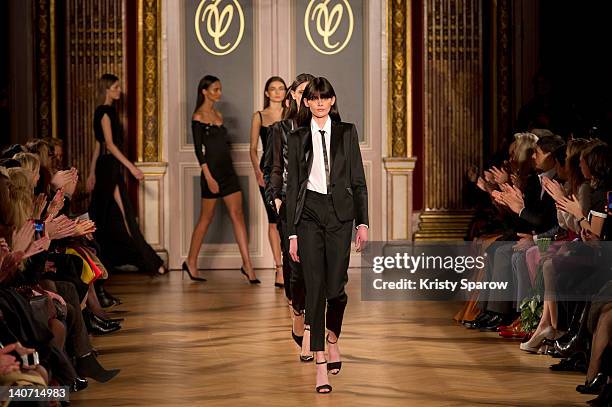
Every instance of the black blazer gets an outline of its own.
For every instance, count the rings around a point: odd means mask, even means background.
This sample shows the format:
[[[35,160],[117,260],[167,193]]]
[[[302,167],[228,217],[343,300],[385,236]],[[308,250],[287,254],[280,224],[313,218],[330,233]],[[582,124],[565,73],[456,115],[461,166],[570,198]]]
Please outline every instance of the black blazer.
[[[557,212],[554,200],[547,192],[542,192],[542,188],[537,174],[533,173],[528,177],[526,186],[524,192],[524,201],[525,207],[519,216],[521,220],[527,222],[529,228],[528,232],[535,231],[537,234],[545,232],[558,225],[557,216]]]
[[[331,167],[330,172],[331,192],[334,209],[339,220],[344,222],[354,220],[357,225],[362,224],[368,225],[368,198],[367,189],[357,133],[354,124],[339,122],[332,122],[331,129],[330,149]],[[305,199],[308,180],[312,166],[313,157],[312,150],[312,138],[310,126],[300,128],[290,133],[288,137],[288,164],[287,189],[286,194],[288,235],[296,235],[296,226],[300,221]]]
[[[293,124],[292,120],[283,120],[270,125],[268,136],[268,141],[264,155],[264,162],[263,175],[266,182],[265,193],[266,202],[273,208],[275,208],[274,199],[280,199],[285,202],[287,175],[288,168],[287,159],[288,150],[287,147],[287,137],[293,128]]]

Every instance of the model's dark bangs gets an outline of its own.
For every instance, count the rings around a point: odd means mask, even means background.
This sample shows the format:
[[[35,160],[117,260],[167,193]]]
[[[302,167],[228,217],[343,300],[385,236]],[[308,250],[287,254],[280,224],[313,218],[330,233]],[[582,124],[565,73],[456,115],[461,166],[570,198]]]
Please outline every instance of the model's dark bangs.
[[[336,96],[335,92],[330,82],[325,77],[318,77],[311,80],[305,89],[302,98],[306,100],[329,99]],[[302,108],[298,111],[296,121],[299,126],[307,126],[312,118],[311,110],[307,108]],[[336,98],[328,114],[332,121],[339,122],[341,120],[338,108],[338,102]]]
[[[329,99],[335,96],[332,91],[314,91],[309,95],[308,100],[321,99]]]
[[[328,99],[336,96],[333,88],[331,84],[327,79],[320,77],[321,78],[316,78],[310,82],[307,88],[308,90],[308,95],[306,96],[308,100],[320,99]]]

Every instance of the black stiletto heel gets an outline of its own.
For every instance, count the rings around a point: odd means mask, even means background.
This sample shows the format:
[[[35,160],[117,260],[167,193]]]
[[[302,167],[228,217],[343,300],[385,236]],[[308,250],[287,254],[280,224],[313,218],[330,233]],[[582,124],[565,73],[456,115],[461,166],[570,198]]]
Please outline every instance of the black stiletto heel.
[[[324,384],[326,385],[317,386],[316,388],[316,392],[320,394],[326,394],[331,393],[332,389],[331,385],[329,384]],[[326,360],[321,362],[316,362],[316,365],[326,364],[327,362]],[[327,391],[322,391],[324,390],[329,390]]]
[[[298,346],[301,347],[303,342],[303,336],[299,336],[295,334],[296,333],[292,331],[292,335],[293,339]]]
[[[254,279],[250,279],[248,275],[244,269],[245,268],[241,267],[241,273],[246,277],[250,284],[260,284],[261,282],[260,280],[256,278]]]
[[[327,370],[330,371],[335,370],[335,372],[331,372],[331,374],[335,375],[339,374],[342,366],[342,362],[340,361],[336,361],[338,362],[329,362],[327,365]],[[326,339],[327,343],[331,344],[335,344],[338,342],[331,342],[329,339],[329,333],[326,337]]]
[[[185,261],[182,265],[182,270],[187,273],[191,280],[195,281],[199,281],[203,282],[207,281],[205,278],[192,275]]]
[[[311,361],[314,360],[314,354],[308,355],[306,355],[300,354],[300,361],[306,363]],[[309,327],[305,327],[304,330],[310,332],[310,328]],[[303,340],[303,337],[302,338]],[[303,341],[302,342],[303,344]]]
[[[274,286],[277,288],[282,289],[284,288],[284,283],[280,283],[276,282],[276,278],[278,274],[278,269],[281,268],[281,273],[282,271],[282,265],[275,265],[275,282]]]
[[[294,331],[293,330],[293,325],[292,328],[292,335],[293,339],[297,345],[301,348],[302,347],[303,339],[303,335],[301,336],[296,335]],[[303,315],[303,313],[302,312],[296,313],[294,309],[292,307],[292,310],[294,317],[299,317]]]

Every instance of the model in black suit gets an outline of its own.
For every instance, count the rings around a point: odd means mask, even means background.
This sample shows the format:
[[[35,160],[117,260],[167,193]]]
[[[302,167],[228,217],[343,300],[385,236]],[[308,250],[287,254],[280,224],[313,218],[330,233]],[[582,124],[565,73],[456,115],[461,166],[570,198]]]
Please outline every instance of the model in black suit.
[[[292,335],[297,344],[301,347],[300,360],[306,363],[314,359],[310,349],[310,329],[308,320],[305,314],[305,290],[304,279],[301,265],[293,261],[289,254],[289,243],[287,231],[286,191],[288,166],[287,161],[288,154],[287,143],[287,135],[297,127],[296,117],[301,105],[302,94],[308,83],[314,76],[303,73],[298,75],[290,87],[285,98],[285,112],[283,120],[275,123],[269,127],[268,141],[264,156],[263,177],[266,182],[266,201],[270,207],[274,208],[278,214],[278,228],[281,239],[281,246],[283,254],[283,269],[285,294],[290,306],[292,314]]]
[[[339,122],[335,92],[326,78],[314,78],[306,88],[303,97],[304,108],[298,115],[298,123],[304,126],[291,133],[288,138],[287,218],[290,245],[290,254],[293,260],[302,263],[306,287],[306,312],[309,317],[311,328],[311,350],[315,352],[317,367],[317,392],[326,393],[331,391],[327,376],[327,369],[333,374],[339,373],[341,366],[338,344],[347,297],[344,288],[348,279],[347,270],[349,265],[352,230],[354,223],[358,224],[355,241],[357,250],[361,249],[368,237],[368,217],[367,188],[356,129],[353,124]],[[325,359],[325,341],[329,344],[329,365]],[[325,326],[330,332],[325,339]]]

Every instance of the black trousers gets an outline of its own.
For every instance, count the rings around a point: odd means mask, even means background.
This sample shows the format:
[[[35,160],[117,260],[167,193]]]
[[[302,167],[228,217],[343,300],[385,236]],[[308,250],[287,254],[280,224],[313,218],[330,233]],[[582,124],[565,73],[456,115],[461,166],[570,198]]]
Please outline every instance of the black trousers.
[[[302,313],[305,309],[305,288],[304,277],[301,264],[293,261],[289,254],[289,243],[287,230],[286,213],[286,206],[283,201],[279,211],[278,222],[278,228],[281,240],[281,246],[283,258],[283,272],[285,288],[285,296],[292,302],[292,306],[296,313]],[[306,319],[306,324],[309,324]]]
[[[325,326],[338,337],[340,336],[343,317],[347,301],[347,296],[344,289],[348,279],[347,271],[349,264],[353,221],[341,222],[336,216],[331,196],[307,191],[301,218],[297,226],[299,256],[303,268],[306,287],[306,314],[310,320],[311,330],[311,351],[324,351],[325,343]]]

